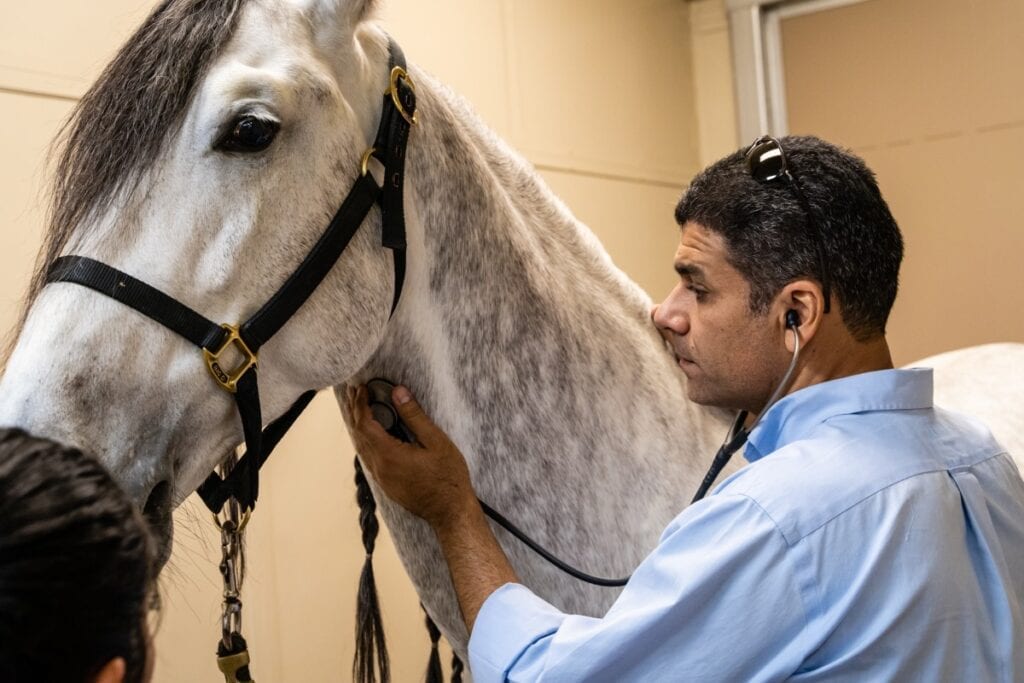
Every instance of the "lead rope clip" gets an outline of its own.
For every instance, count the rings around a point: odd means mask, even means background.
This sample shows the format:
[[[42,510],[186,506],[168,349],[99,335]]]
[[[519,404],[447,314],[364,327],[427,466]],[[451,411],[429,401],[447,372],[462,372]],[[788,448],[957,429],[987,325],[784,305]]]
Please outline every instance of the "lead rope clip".
[[[254,683],[249,670],[250,658],[246,642],[242,634],[242,603],[240,598],[244,577],[244,532],[250,518],[251,510],[244,510],[235,498],[231,497],[225,503],[219,515],[214,515],[214,521],[221,533],[222,558],[219,567],[223,583],[222,635],[217,648],[217,667],[225,675],[225,683]],[[219,468],[222,477],[226,478],[238,462],[237,454],[232,453]]]

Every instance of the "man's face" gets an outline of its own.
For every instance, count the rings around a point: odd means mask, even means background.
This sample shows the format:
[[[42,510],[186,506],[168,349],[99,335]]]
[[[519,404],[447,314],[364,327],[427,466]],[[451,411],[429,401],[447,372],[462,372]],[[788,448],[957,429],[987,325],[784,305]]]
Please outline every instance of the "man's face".
[[[789,359],[782,337],[773,322],[772,312],[762,315],[753,314],[749,306],[750,287],[742,275],[726,260],[727,248],[722,236],[693,221],[683,226],[674,264],[681,280],[652,314],[654,321],[673,349],[680,366],[688,379],[688,397],[698,403],[737,410],[760,411],[782,374]]]

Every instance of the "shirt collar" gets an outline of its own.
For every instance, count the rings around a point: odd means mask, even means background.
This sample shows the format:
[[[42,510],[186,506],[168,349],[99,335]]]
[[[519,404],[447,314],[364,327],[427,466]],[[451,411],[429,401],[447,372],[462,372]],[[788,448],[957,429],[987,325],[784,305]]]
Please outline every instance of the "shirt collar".
[[[808,434],[815,427],[834,416],[882,410],[908,410],[933,408],[933,374],[930,368],[884,370],[858,374],[813,385],[787,395],[773,405],[750,434],[744,456],[748,462],[753,462]]]

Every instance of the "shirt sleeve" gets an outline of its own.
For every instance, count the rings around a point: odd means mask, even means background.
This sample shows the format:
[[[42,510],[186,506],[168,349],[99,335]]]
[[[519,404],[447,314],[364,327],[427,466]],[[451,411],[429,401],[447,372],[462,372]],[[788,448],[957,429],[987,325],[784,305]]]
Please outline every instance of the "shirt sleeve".
[[[535,681],[777,680],[797,671],[808,651],[806,613],[784,538],[768,515],[747,496],[718,494],[686,509],[666,530],[657,548],[644,560],[603,619],[564,614],[519,584],[507,584],[490,596],[479,612],[469,644],[470,666],[476,683]]]

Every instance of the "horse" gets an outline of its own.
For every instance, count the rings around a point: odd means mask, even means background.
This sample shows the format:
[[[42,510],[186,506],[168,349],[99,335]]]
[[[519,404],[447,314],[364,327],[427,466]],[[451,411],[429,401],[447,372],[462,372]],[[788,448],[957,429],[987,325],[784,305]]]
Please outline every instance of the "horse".
[[[918,361],[913,365],[933,368],[935,375],[935,401],[937,405],[982,418],[1000,444],[1006,447],[1020,469],[1024,470],[1024,410],[1020,409],[1024,396],[1024,345],[1013,343],[991,343],[942,353]]]
[[[96,454],[159,529],[165,559],[171,543],[170,514],[243,439],[232,401],[213,383],[196,348],[126,306],[75,284],[46,284],[46,268],[60,254],[88,255],[136,276],[215,320],[237,322],[250,315],[286,279],[319,236],[358,173],[381,114],[380,95],[388,83],[388,38],[374,17],[374,0],[164,0],[85,95],[66,131],[64,151],[56,170],[54,209],[18,338],[0,385],[0,422],[70,443]],[[464,101],[413,64],[419,112],[407,149],[405,213],[408,243],[404,288],[392,315],[395,283],[391,253],[380,246],[381,214],[375,208],[320,287],[259,354],[263,415],[280,416],[305,390],[334,387],[345,421],[345,389],[375,376],[403,382],[465,454],[481,499],[509,514],[542,545],[558,548],[568,562],[602,576],[626,576],[654,546],[665,525],[684,508],[728,426],[727,414],[686,401],[686,380],[650,320],[650,298],[614,266],[596,238],[549,190],[528,163],[488,130]],[[426,524],[378,495],[379,509],[428,614],[462,656],[469,641],[437,543]],[[563,610],[592,616],[606,612],[618,592],[570,579],[497,527],[495,533],[525,585]],[[238,131],[259,144],[239,149]],[[1020,359],[1024,345],[1006,351]]]

